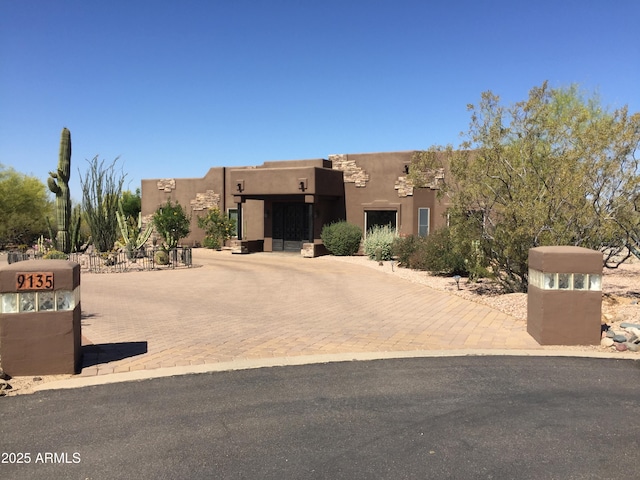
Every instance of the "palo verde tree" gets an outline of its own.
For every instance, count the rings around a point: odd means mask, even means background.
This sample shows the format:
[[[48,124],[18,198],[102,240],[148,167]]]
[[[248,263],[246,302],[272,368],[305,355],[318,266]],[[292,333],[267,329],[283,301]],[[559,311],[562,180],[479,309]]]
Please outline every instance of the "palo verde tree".
[[[526,291],[528,279],[528,250],[532,247],[547,245],[573,245],[602,250],[605,255],[605,266],[616,267],[640,237],[639,197],[640,183],[636,153],[640,142],[640,114],[629,115],[626,107],[609,113],[595,97],[584,98],[576,87],[552,89],[546,83],[531,90],[527,99],[509,106],[503,106],[497,96],[490,92],[483,93],[479,105],[469,105],[471,119],[465,140],[458,149],[437,147],[417,154],[410,169],[410,177],[418,186],[427,182],[431,173],[441,168],[449,169],[441,186],[441,195],[448,195],[451,203],[450,222],[456,247],[468,255],[473,251],[482,258],[507,292]]]
[[[93,244],[99,252],[107,252],[113,249],[118,237],[118,226],[116,213],[118,212],[118,202],[121,196],[122,188],[126,175],[117,169],[118,157],[110,165],[106,165],[97,156],[88,162],[89,167],[84,178],[80,173],[80,178],[82,193],[82,205],[85,215],[85,219],[90,231]]]

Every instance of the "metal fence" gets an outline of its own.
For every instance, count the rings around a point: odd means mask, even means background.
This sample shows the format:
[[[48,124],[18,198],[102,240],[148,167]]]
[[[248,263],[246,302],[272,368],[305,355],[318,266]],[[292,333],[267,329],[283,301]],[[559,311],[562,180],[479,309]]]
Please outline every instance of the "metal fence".
[[[81,270],[96,273],[109,273],[147,270],[170,269],[192,266],[192,247],[180,247],[167,251],[152,247],[131,252],[84,253],[72,253],[68,255],[68,259],[81,265]],[[42,258],[42,253],[10,251],[7,255],[8,264],[29,260]]]

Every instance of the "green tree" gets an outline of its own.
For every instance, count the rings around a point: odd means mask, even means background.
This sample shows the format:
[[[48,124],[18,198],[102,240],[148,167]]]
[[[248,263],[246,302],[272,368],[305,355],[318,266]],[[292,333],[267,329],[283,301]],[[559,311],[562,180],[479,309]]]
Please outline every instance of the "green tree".
[[[121,197],[122,211],[126,218],[129,219],[137,220],[139,215],[141,211],[141,193],[140,188],[136,188],[135,192],[133,193],[129,190],[123,191]]]
[[[0,221],[0,249],[9,244],[24,245],[30,245],[41,235],[46,235],[47,231],[46,218],[53,214],[53,203],[49,198],[48,189],[46,185],[35,177],[22,174],[11,168],[7,168],[0,164],[0,210],[1,214]]]
[[[228,215],[221,213],[217,207],[210,209],[205,217],[198,217],[198,227],[203,229],[205,232],[204,247],[216,249],[221,248],[225,241],[231,238],[236,227],[235,220],[228,217]]]
[[[528,248],[545,245],[574,245],[603,250],[607,267],[616,267],[633,247],[633,234],[639,232],[638,204],[640,185],[635,154],[640,143],[640,114],[629,115],[625,107],[610,113],[602,107],[596,97],[584,98],[576,87],[552,90],[546,83],[531,90],[528,99],[509,106],[502,106],[498,97],[490,92],[483,93],[479,105],[469,105],[471,120],[465,140],[456,151],[451,147],[435,147],[417,155],[410,169],[410,177],[417,186],[425,185],[433,171],[448,171],[440,185],[440,195],[449,195],[452,206],[450,212],[451,235],[461,251],[478,251],[481,262],[487,265],[506,291],[526,291],[528,278]]]
[[[169,250],[177,247],[179,240],[189,235],[190,231],[190,218],[185,212],[182,206],[177,201],[174,205],[171,200],[167,200],[166,204],[159,207],[153,216],[153,223],[157,231],[163,238],[165,242],[164,248]]]
[[[80,178],[82,193],[82,205],[85,215],[85,219],[91,233],[93,244],[99,252],[107,252],[113,249],[118,236],[118,227],[116,213],[118,209],[118,201],[121,197],[122,187],[126,174],[116,170],[118,157],[108,166],[96,156],[89,162],[89,168],[84,177],[80,174]]]

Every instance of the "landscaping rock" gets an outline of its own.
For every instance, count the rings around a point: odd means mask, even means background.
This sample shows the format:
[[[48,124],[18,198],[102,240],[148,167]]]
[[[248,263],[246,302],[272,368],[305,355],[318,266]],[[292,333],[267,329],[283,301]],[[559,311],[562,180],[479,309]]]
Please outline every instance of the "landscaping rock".
[[[601,340],[601,345],[605,347],[609,347],[615,344],[614,340],[611,338],[606,337]]]
[[[620,327],[626,329],[633,328],[640,329],[640,324],[636,324],[627,322],[622,322],[620,325]]]
[[[623,343],[627,341],[627,337],[625,335],[621,334],[617,334],[613,336],[613,341],[619,343]]]
[[[632,343],[633,342],[628,342],[625,344],[628,350],[634,352],[638,352],[640,349],[640,344]]]
[[[627,345],[624,343],[616,343],[615,346],[616,350],[622,352],[627,351]]]
[[[627,327],[626,330],[638,338],[640,338],[640,328],[632,327]]]

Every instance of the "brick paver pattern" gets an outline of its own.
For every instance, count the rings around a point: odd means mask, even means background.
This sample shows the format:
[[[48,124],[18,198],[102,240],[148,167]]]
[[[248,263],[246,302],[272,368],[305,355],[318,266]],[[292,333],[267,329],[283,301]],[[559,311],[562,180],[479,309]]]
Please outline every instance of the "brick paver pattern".
[[[464,349],[540,349],[540,345],[527,334],[525,322],[485,306],[360,265],[338,261],[330,257],[309,259],[293,254],[269,254],[237,255],[194,248],[194,267],[189,269],[103,274],[83,273],[81,278],[82,326],[84,357],[82,376],[88,376],[157,368],[220,363],[234,360],[342,353]]]

